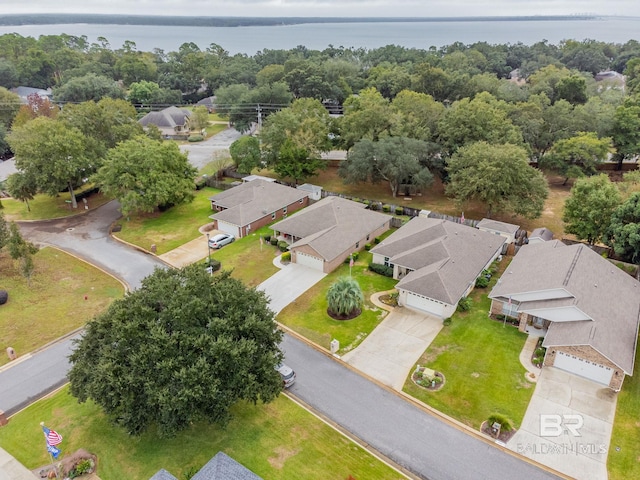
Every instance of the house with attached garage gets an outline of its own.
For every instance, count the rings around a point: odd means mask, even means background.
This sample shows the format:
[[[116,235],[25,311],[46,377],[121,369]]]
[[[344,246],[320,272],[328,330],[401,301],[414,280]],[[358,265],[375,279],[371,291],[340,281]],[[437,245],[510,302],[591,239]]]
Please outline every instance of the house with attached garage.
[[[325,198],[297,213],[273,225],[274,235],[288,242],[292,262],[304,265],[328,273],[332,271],[345,261],[353,252],[361,250],[376,237],[389,229],[392,216],[366,209],[366,205],[337,197],[331,196]]]
[[[492,299],[491,312],[519,319],[519,330],[544,337],[542,346],[547,348],[543,365],[556,367],[619,391],[626,375],[632,375],[633,371],[640,318],[640,283],[582,243],[568,246],[557,240],[522,246],[488,297]]]
[[[481,231],[475,228],[445,220],[421,217],[415,217],[371,250],[374,263],[386,265],[393,268],[393,278],[400,280],[396,286],[399,293],[398,303],[401,305],[442,318],[447,318],[454,313],[460,300],[471,292],[477,279],[499,255],[506,240],[503,236]]]
[[[217,212],[209,217],[214,221],[214,228],[223,232],[231,234],[238,238],[243,237],[279,219],[285,218],[290,214],[308,205],[308,193],[300,190],[262,179],[257,179],[239,185],[209,198],[212,210]]]
[[[174,106],[170,106],[160,111],[154,111],[147,114],[137,122],[145,128],[151,125],[155,125],[160,131],[164,138],[177,139],[187,139],[190,133],[189,119],[190,121],[191,111]]]

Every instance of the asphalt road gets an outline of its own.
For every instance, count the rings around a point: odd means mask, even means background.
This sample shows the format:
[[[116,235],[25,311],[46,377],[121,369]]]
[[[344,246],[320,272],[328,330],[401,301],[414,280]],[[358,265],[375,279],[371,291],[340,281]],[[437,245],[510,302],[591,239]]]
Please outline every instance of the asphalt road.
[[[230,128],[221,132],[202,142],[180,145],[181,152],[188,152],[188,159],[193,166],[199,169],[212,161],[221,152],[228,153],[229,146],[242,135],[234,128]]]
[[[465,433],[429,414],[391,392],[362,377],[336,360],[312,348],[291,336],[285,335],[282,346],[285,353],[286,363],[296,371],[297,377],[296,382],[288,391],[378,451],[398,464],[422,478],[431,480],[470,479],[504,480],[523,479],[533,480],[558,478],[495,447]]]
[[[125,245],[111,238],[108,233],[110,225],[120,217],[118,201],[112,201],[84,215],[51,221],[20,222],[20,228],[24,237],[39,245],[54,245],[79,257],[97,266],[114,275],[127,283],[130,289],[135,289],[139,287],[143,278],[152,273],[155,268],[164,268],[165,264],[152,255],[146,254]],[[81,202],[78,208],[82,208]]]

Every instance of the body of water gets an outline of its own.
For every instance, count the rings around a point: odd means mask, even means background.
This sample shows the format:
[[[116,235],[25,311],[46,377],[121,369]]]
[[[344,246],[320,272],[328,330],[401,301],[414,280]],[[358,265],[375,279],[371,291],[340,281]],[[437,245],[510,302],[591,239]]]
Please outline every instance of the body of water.
[[[203,49],[213,43],[219,44],[232,54],[241,53],[252,55],[264,49],[290,49],[300,45],[315,50],[324,50],[328,45],[371,49],[393,44],[411,48],[428,49],[433,46],[437,48],[457,42],[469,44],[482,40],[491,44],[522,43],[529,45],[544,40],[556,45],[566,39],[580,40],[591,39],[612,43],[621,43],[640,38],[640,18],[620,17],[603,17],[590,20],[493,21],[427,22],[343,23],[308,24],[284,26],[220,27],[156,26],[79,24],[8,26],[0,28],[0,34],[15,32],[23,36],[55,35],[64,33],[77,36],[85,35],[91,43],[99,37],[104,37],[109,41],[112,49],[120,48],[125,40],[134,41],[139,51],[152,51],[155,47],[167,51],[176,51],[182,43],[193,42]]]

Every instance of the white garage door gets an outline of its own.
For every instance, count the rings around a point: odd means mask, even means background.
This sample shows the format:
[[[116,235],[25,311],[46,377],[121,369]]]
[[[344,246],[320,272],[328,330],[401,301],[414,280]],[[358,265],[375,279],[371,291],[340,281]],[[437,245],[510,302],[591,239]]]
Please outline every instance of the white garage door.
[[[609,385],[614,370],[601,364],[594,363],[578,357],[558,351],[555,358],[554,365],[556,367],[605,385]]]
[[[296,263],[302,265],[307,266],[316,270],[323,271],[323,259],[304,253],[300,252],[296,252]]]
[[[225,222],[219,221],[218,222],[218,230],[222,231],[222,232],[231,234],[232,235],[237,238],[241,237],[239,236],[239,230],[237,226]]]
[[[406,306],[418,310],[424,311],[433,315],[443,318],[444,316],[445,304],[436,302],[432,300],[414,293],[407,292],[406,301]]]

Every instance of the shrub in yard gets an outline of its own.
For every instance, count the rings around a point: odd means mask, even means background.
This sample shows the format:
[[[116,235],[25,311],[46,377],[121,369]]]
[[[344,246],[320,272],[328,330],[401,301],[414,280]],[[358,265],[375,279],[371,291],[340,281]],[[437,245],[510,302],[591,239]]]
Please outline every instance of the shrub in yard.
[[[1,305],[5,304],[8,300],[8,292],[5,290],[0,290],[0,305]]]
[[[506,432],[511,432],[514,428],[512,421],[502,414],[498,413],[494,413],[488,417],[488,424],[490,428],[496,423],[501,425],[501,431]]]
[[[271,237],[271,235],[264,235],[264,237],[263,238],[266,243],[270,243]]]
[[[372,247],[371,243],[367,243],[366,245],[365,243],[365,250],[368,251],[372,248]]]
[[[204,138],[202,135],[192,135],[188,137],[188,142],[199,142],[205,139]]]
[[[382,208],[383,212],[387,212],[386,213],[390,212],[391,208],[390,206],[385,204]]]
[[[544,357],[541,356],[537,356],[532,359],[532,363],[536,366],[541,367],[544,361]]]
[[[375,237],[374,239],[374,243],[377,244],[379,244],[381,241],[380,237]]]
[[[369,269],[370,270],[376,273],[389,277],[393,277],[393,268],[380,264],[374,263],[370,263],[368,267]]]
[[[452,322],[451,316],[443,320],[443,325],[446,326],[450,326]]]
[[[364,301],[364,296],[360,287],[357,281],[351,277],[341,277],[330,286],[327,293],[328,311],[330,315],[342,318],[353,318],[354,314],[359,314],[362,308]]]
[[[396,215],[403,215],[404,213],[404,208],[399,206],[395,208],[395,211]]]
[[[281,252],[284,252],[288,250],[289,245],[286,241],[282,240],[283,241],[279,241],[277,244],[278,247]]]
[[[475,287],[481,288],[485,288],[487,287],[489,283],[489,278],[488,280],[485,276],[481,276],[477,278],[475,283]]]
[[[270,240],[271,245],[275,246],[278,245],[278,241],[277,237],[273,236],[275,237],[271,237]]]
[[[221,262],[211,257],[210,262],[209,259],[205,259],[205,266],[208,267],[212,267],[212,272],[214,272],[218,271],[221,267]]]
[[[291,260],[291,252],[285,252],[281,254],[281,261],[286,262],[290,262]]]
[[[537,357],[542,357],[544,356],[546,352],[546,348],[540,347],[535,349],[534,356]]]
[[[200,176],[195,179],[195,186],[196,190],[200,190],[207,186],[208,176],[204,175],[205,176]]]
[[[459,302],[458,305],[457,310],[464,312],[469,311],[472,307],[473,303],[471,298],[467,297],[463,297]]]
[[[357,261],[357,260],[359,256],[359,252],[353,252],[350,256],[345,259],[344,263],[349,264],[351,260],[352,258],[354,262]]]

